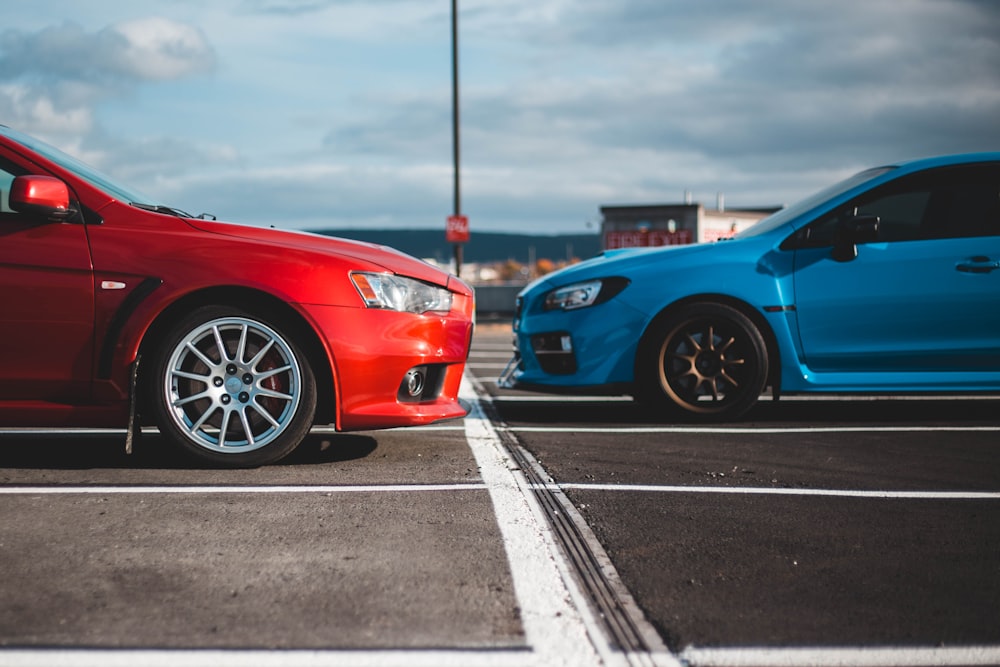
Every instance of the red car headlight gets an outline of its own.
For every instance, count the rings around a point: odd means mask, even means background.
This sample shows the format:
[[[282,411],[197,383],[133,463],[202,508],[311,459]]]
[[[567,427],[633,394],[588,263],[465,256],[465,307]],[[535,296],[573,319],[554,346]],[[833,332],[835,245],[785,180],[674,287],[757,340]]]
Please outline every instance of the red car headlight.
[[[422,281],[387,273],[353,272],[351,279],[367,307],[385,309],[419,314],[431,311],[447,312],[451,310],[453,297],[449,290]]]

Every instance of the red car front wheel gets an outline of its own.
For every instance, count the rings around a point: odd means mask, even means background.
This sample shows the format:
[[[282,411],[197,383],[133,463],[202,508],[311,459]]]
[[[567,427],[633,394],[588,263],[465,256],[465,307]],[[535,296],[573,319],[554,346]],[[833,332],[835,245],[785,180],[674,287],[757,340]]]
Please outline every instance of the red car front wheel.
[[[234,467],[258,466],[276,461],[293,451],[309,431],[315,411],[317,396],[315,379],[304,355],[295,343],[276,326],[239,309],[213,306],[198,309],[176,324],[167,335],[153,361],[153,406],[162,435],[202,460]]]

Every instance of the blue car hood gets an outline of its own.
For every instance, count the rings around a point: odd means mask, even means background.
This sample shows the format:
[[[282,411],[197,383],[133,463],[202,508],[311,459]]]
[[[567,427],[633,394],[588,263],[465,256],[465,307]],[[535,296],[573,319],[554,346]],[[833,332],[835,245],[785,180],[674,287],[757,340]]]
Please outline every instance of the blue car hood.
[[[647,265],[654,264],[660,265],[667,261],[677,261],[707,252],[716,251],[721,247],[721,242],[650,248],[635,248],[608,250],[599,255],[542,277],[526,286],[521,293],[525,294],[541,286],[549,286],[553,287],[565,285],[578,281],[615,276],[627,276]]]

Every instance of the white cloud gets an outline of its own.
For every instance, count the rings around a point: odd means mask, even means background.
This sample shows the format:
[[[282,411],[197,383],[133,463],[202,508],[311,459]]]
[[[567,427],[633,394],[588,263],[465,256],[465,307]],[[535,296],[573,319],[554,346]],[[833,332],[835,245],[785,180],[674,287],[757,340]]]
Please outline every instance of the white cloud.
[[[114,58],[121,70],[133,73],[139,80],[163,80],[176,79],[190,74],[210,70],[214,62],[214,54],[201,31],[190,25],[160,17],[152,17],[123,22],[113,26],[109,29],[123,36],[126,42]]]
[[[150,17],[112,24],[94,32],[88,32],[77,23],[65,22],[35,31],[26,31],[9,28],[0,34],[0,80],[23,80],[42,86],[57,82],[75,81],[106,89],[148,80],[154,81],[178,78],[192,73],[210,70],[214,63],[214,53],[201,32],[193,26],[165,18]]]
[[[93,126],[93,110],[85,105],[70,109],[58,108],[52,97],[22,83],[0,84],[0,116],[5,124],[17,127],[27,132],[48,135],[81,136],[90,131]]]
[[[0,34],[0,113],[4,122],[57,144],[84,159],[97,159],[103,151],[92,143],[95,139],[100,143],[102,107],[128,98],[144,85],[181,78],[210,70],[214,64],[214,53],[201,32],[193,26],[169,19],[153,17],[120,22],[89,32],[77,23],[68,21],[34,30],[7,29]]]

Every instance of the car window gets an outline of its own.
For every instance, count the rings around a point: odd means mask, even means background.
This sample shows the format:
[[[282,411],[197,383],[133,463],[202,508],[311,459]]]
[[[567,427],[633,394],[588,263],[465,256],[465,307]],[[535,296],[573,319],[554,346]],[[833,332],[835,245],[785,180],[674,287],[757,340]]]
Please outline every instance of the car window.
[[[732,238],[746,238],[767,233],[783,225],[790,220],[807,213],[812,209],[846,192],[897,168],[895,167],[879,167],[860,172],[840,182],[826,188],[788,207],[783,208],[753,225],[735,234]]]
[[[18,175],[25,173],[25,170],[12,163],[4,159],[0,158],[0,214],[13,212],[9,204],[9,196],[14,178]]]
[[[1000,165],[976,165],[942,168],[908,176],[859,197],[840,209],[803,228],[791,240],[790,247],[820,247],[832,245],[840,221],[852,216],[877,216],[879,220],[878,242],[897,242],[933,239],[1000,235]]]
[[[133,204],[143,204],[150,208],[158,205],[155,201],[115,181],[74,157],[36,138],[26,135],[4,126],[0,126],[0,133],[5,135],[43,156],[120,201]]]
[[[991,174],[984,177],[948,183],[935,189],[926,213],[922,229],[924,238],[936,238],[993,236],[1000,235],[1000,169],[995,169]]]

